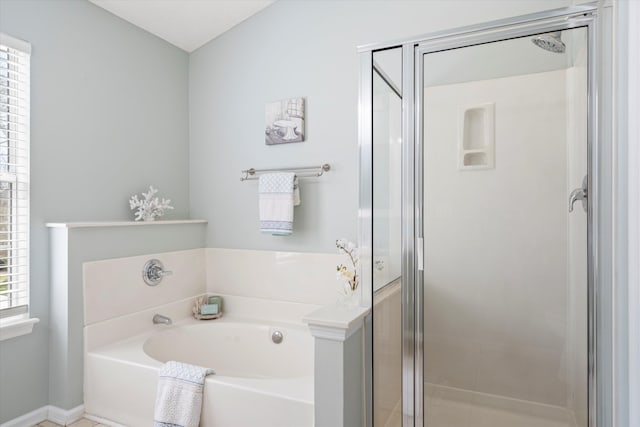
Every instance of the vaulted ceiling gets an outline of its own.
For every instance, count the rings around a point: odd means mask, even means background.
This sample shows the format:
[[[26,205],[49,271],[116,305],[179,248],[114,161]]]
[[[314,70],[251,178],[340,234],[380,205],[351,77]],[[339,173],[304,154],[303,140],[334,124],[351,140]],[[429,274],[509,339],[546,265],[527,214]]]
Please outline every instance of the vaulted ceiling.
[[[188,52],[191,52],[273,3],[276,0],[88,0],[92,3]]]

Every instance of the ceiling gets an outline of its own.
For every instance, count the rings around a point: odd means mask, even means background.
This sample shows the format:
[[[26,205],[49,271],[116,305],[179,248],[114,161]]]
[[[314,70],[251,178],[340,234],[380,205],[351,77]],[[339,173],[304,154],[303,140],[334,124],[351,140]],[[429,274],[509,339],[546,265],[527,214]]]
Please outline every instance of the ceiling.
[[[273,3],[276,0],[88,0],[92,3],[188,52],[191,52]]]

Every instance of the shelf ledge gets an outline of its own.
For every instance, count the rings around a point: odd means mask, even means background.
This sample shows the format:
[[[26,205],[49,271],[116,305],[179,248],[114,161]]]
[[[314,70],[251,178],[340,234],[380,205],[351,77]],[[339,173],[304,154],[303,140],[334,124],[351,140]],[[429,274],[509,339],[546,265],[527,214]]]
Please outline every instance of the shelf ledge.
[[[44,224],[49,228],[84,228],[107,227],[145,226],[162,225],[196,224],[207,224],[208,220],[199,220],[196,219],[192,220],[181,220],[147,221],[106,221],[84,222],[51,222]]]

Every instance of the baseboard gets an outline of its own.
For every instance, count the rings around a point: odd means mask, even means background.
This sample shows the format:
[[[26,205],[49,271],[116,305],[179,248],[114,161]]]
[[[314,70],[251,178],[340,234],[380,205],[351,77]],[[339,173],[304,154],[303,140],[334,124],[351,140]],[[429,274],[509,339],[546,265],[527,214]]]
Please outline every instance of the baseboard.
[[[65,426],[70,424],[81,418],[84,412],[84,406],[80,405],[70,410],[65,410],[51,405],[47,405],[21,416],[8,421],[0,425],[0,427],[31,427],[43,421],[48,420],[60,425]]]
[[[108,419],[103,418],[88,414],[84,413],[84,418],[98,423],[105,426],[112,427],[126,427],[126,426],[116,423]]]
[[[65,410],[51,405],[47,407],[48,411],[47,419],[57,424],[64,426],[68,425],[76,421],[82,417],[84,413],[84,405],[80,405],[76,407],[69,410]]]
[[[29,427],[34,426],[39,423],[47,419],[48,413],[48,406],[45,406],[8,421],[0,425],[0,427]]]

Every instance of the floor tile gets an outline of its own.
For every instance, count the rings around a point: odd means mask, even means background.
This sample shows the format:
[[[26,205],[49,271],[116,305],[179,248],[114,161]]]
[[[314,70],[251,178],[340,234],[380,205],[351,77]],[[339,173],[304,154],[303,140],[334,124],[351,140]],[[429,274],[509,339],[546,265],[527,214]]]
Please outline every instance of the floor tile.
[[[39,427],[62,427],[60,425],[47,420],[38,424]]]
[[[94,427],[97,423],[93,421],[83,418],[69,425],[69,427]]]

